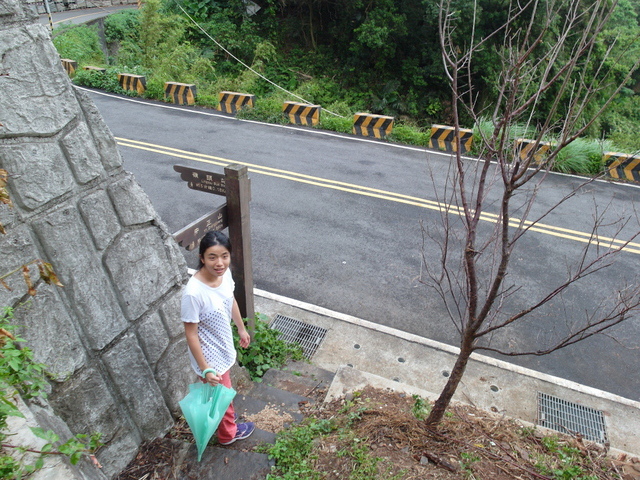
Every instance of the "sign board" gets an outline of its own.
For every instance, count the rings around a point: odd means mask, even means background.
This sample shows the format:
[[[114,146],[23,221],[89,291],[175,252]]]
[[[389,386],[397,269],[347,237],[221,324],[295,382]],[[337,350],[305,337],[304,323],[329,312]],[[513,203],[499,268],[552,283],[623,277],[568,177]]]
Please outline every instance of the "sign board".
[[[178,244],[190,251],[197,248],[203,236],[210,231],[218,230],[222,230],[228,226],[227,217],[227,207],[225,203],[221,207],[205,215],[174,234],[174,237]]]
[[[228,228],[230,241],[234,246],[231,256],[231,267],[236,286],[234,293],[242,316],[248,319],[249,331],[255,331],[254,310],[252,260],[251,237],[249,211],[250,193],[250,181],[248,177],[248,167],[235,164],[225,167],[223,175],[174,164],[173,169],[181,174],[181,179],[188,182],[188,188],[224,196],[227,203],[175,233],[174,237],[181,246],[189,250],[197,249],[204,235],[210,231]]]
[[[227,192],[225,180],[225,175],[192,168],[180,165],[174,165],[173,167],[175,171],[181,173],[181,179],[188,182],[188,188],[215,194],[225,196]]]

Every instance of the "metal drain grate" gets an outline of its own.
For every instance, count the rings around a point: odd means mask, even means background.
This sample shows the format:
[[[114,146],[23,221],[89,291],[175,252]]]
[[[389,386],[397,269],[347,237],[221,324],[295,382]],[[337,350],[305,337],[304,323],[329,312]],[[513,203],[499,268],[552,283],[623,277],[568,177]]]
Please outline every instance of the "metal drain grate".
[[[573,434],[580,433],[584,439],[604,444],[608,441],[603,412],[582,405],[569,402],[553,396],[538,392],[538,425],[555,430],[560,432]]]
[[[295,319],[283,315],[277,314],[271,323],[270,328],[280,331],[279,338],[288,343],[297,343],[301,345],[304,355],[307,359],[311,359],[324,338],[326,334],[327,330],[313,325],[307,324]]]

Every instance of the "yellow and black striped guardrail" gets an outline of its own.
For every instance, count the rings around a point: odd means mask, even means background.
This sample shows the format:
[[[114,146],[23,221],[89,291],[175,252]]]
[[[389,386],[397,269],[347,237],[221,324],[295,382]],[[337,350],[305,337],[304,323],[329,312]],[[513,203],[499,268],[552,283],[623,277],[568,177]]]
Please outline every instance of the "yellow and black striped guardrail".
[[[181,105],[195,105],[196,89],[196,84],[188,84],[176,82],[165,82],[165,98],[171,98],[173,103]]]
[[[525,162],[528,158],[532,157],[535,163],[541,164],[549,153],[554,144],[549,142],[545,142],[525,139],[516,139],[516,151],[519,159]]]
[[[313,105],[288,101],[283,104],[283,113],[288,116],[290,122],[294,124],[310,126],[317,125],[320,119],[320,113],[321,107],[318,105]]]
[[[253,108],[255,101],[255,95],[224,91],[219,93],[219,105],[217,110],[226,113],[234,114],[239,110],[243,108]]]
[[[86,65],[88,66],[83,66],[83,69],[97,72],[104,73],[106,72],[106,68],[94,66],[92,66]]]
[[[135,91],[141,95],[145,92],[146,88],[146,77],[141,75],[128,74],[124,73],[118,73],[118,80],[120,85],[124,90]]]
[[[69,76],[73,76],[74,75],[78,65],[76,61],[68,59],[61,59],[62,64],[64,68]]]
[[[450,126],[438,125],[432,125],[429,146],[430,148],[437,149],[447,152],[452,153],[457,151],[457,144],[455,134],[455,128]],[[466,153],[471,150],[473,139],[473,130],[460,128],[458,131],[459,133],[460,145],[460,153]]]
[[[353,134],[365,136],[372,136],[380,139],[384,138],[391,133],[394,122],[394,117],[364,113],[355,113],[353,121]]]
[[[609,176],[616,179],[628,180],[635,182],[640,182],[640,156],[621,153],[607,152],[603,154],[603,160]]]

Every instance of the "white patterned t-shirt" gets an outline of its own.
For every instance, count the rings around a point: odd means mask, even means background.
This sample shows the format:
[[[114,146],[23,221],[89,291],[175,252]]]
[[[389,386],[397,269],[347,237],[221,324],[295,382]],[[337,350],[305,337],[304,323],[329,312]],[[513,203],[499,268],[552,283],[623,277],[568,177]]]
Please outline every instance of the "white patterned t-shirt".
[[[234,346],[231,326],[235,284],[233,280],[229,268],[223,275],[222,284],[216,288],[210,287],[193,276],[189,280],[183,292],[181,313],[182,321],[188,323],[198,323],[198,334],[202,350],[209,367],[215,369],[218,375],[224,374],[236,361],[236,351]],[[202,372],[190,350],[189,352],[191,364],[195,372],[200,376]]]

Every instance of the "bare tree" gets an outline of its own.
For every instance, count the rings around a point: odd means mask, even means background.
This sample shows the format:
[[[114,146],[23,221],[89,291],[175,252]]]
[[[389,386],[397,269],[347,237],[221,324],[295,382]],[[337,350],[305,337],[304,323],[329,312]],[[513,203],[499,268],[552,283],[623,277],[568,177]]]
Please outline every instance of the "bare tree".
[[[452,120],[456,132],[460,129],[461,118],[469,118],[477,124],[488,124],[491,128],[479,130],[480,152],[478,161],[463,159],[457,139],[457,153],[453,154],[441,210],[442,230],[438,235],[425,231],[425,240],[435,240],[440,250],[440,261],[436,266],[424,259],[429,284],[441,298],[460,335],[460,352],[446,384],[427,419],[429,425],[440,422],[461,380],[471,354],[478,349],[509,355],[544,355],[601,333],[629,318],[640,306],[640,287],[635,283],[618,287],[578,321],[567,320],[565,329],[548,342],[526,351],[514,351],[492,346],[491,338],[501,329],[509,328],[556,302],[573,286],[610,265],[617,253],[630,248],[631,242],[639,235],[636,217],[605,224],[606,208],[596,212],[591,233],[574,264],[567,266],[566,275],[539,298],[531,299],[528,306],[513,309],[512,297],[520,288],[507,277],[513,263],[512,256],[524,235],[536,229],[547,216],[574,195],[580,187],[575,188],[552,206],[543,208],[536,200],[542,184],[564,148],[584,134],[629,79],[638,64],[629,65],[620,73],[626,49],[614,39],[601,40],[616,4],[615,0],[515,0],[505,2],[505,22],[495,31],[477,39],[474,28],[471,36],[458,41],[456,1],[441,0],[440,39],[444,65],[452,87]],[[499,55],[491,106],[483,107],[474,76],[476,57],[490,47]],[[524,155],[513,140],[523,130],[533,134],[534,148]],[[543,161],[535,152],[543,143],[548,150]],[[618,239],[623,228],[632,231],[624,241]],[[605,239],[602,230],[614,231]]]

